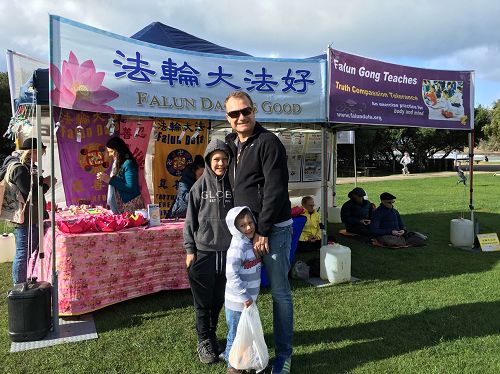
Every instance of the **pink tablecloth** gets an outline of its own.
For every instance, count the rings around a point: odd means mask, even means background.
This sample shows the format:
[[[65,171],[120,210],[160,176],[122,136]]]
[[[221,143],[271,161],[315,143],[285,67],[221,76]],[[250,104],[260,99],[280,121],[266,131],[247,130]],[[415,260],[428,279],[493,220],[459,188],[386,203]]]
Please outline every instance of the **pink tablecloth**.
[[[59,274],[59,315],[77,315],[91,312],[118,302],[164,290],[183,289],[190,288],[185,267],[185,254],[182,235],[183,221],[171,221],[157,227],[147,228],[142,227],[107,233],[66,234],[56,230],[56,247],[57,267]],[[51,249],[52,249],[50,229],[45,237],[44,244],[45,260],[36,260],[35,273],[40,279],[51,282]],[[43,277],[40,277],[42,265],[44,270]]]

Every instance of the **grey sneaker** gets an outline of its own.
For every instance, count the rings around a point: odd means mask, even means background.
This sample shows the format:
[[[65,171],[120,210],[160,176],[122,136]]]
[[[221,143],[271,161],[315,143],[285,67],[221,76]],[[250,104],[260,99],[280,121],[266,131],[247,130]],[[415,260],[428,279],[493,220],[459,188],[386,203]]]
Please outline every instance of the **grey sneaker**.
[[[197,353],[199,358],[201,362],[205,364],[209,364],[214,363],[218,361],[218,358],[216,354],[213,350],[212,344],[210,340],[211,339],[207,339],[203,341],[198,343],[197,348]]]

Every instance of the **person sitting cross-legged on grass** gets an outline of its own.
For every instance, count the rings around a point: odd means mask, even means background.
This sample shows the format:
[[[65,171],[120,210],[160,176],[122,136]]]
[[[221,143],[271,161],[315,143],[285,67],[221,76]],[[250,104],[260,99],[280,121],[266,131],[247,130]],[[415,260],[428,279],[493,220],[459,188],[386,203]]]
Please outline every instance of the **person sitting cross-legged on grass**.
[[[369,200],[365,199],[366,193],[361,187],[357,187],[348,193],[349,200],[342,205],[341,212],[341,219],[347,231],[354,234],[369,236],[371,235],[369,226],[371,222],[371,218],[374,206]]]
[[[384,246],[390,247],[411,246],[417,246],[424,245],[428,237],[420,233],[407,230],[399,213],[394,207],[396,197],[388,192],[384,192],[380,196],[381,203],[377,209],[373,212],[370,228],[372,235],[376,237],[378,242]]]

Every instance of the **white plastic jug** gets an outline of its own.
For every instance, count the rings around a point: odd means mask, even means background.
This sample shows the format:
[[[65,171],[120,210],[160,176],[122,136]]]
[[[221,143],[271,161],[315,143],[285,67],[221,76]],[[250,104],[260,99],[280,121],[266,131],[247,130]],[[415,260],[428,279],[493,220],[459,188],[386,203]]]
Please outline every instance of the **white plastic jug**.
[[[341,223],[341,209],[342,208],[334,206],[336,207],[329,207],[328,210],[328,222],[331,223]]]
[[[15,255],[16,248],[15,245],[15,239],[14,234],[10,233],[11,234],[6,234],[0,235],[0,263],[9,262],[13,262]]]
[[[334,284],[351,281],[351,251],[348,247],[336,243],[320,247],[320,278]]]
[[[459,219],[452,219],[450,223],[450,240],[452,245],[458,247],[472,247],[474,243],[474,231],[473,222],[470,220],[461,218]]]

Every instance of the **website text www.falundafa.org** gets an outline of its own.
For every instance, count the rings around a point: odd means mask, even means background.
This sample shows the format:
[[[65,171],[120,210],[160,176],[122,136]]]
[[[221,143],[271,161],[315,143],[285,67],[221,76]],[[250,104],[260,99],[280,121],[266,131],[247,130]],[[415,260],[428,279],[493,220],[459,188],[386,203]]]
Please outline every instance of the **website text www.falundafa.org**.
[[[361,119],[366,120],[376,120],[380,122],[382,122],[382,120],[381,116],[376,116],[368,114],[364,114],[346,113],[338,113],[339,112],[336,113],[339,118]]]

